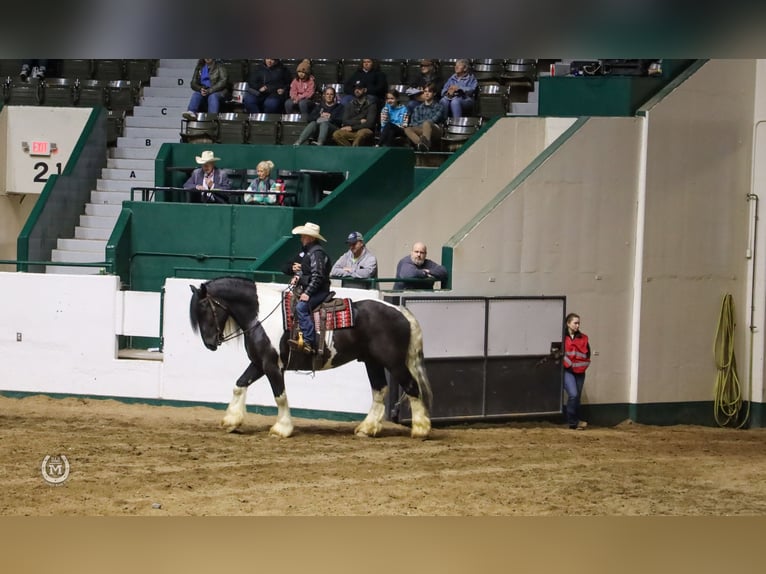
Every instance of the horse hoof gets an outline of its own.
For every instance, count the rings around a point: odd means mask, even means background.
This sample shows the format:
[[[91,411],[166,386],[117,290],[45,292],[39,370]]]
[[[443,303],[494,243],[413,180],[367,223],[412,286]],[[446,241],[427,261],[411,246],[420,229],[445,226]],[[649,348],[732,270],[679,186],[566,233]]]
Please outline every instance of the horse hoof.
[[[230,433],[235,431],[242,425],[242,420],[238,420],[234,417],[225,416],[221,421],[220,425],[225,431]]]
[[[354,432],[356,436],[367,437],[374,437],[378,436],[382,429],[382,425],[378,424],[365,424],[364,422],[357,426]]]
[[[270,428],[269,432],[270,436],[273,436],[281,438],[287,438],[291,436],[293,431],[293,427],[288,427],[277,423]]]
[[[431,428],[430,425],[413,425],[411,431],[411,437],[415,439],[427,439],[430,433]]]

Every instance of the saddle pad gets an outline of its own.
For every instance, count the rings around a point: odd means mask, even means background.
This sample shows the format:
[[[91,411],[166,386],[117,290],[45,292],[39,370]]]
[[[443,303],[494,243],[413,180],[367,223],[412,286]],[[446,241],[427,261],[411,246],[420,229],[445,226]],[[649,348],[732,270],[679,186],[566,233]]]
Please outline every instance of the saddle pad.
[[[316,332],[321,331],[321,318],[320,311],[324,305],[327,311],[325,325],[325,330],[333,330],[337,329],[350,328],[354,326],[354,316],[351,298],[347,298],[336,299],[331,300],[329,304],[324,303],[314,311],[313,316]],[[288,291],[283,294],[282,303],[283,327],[286,331],[291,331],[293,326],[294,319],[292,303],[293,292]]]

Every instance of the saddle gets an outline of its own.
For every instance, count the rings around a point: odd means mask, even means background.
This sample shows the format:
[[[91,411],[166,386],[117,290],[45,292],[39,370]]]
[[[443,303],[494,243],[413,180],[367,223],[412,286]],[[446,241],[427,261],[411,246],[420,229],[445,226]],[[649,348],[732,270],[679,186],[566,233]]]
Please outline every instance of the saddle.
[[[312,314],[317,335],[317,356],[321,357],[324,353],[327,332],[339,329],[354,327],[354,318],[352,302],[349,298],[335,298],[336,292],[330,291],[325,299],[312,310]],[[303,335],[299,335],[299,326],[295,316],[295,309],[300,293],[288,291],[283,294],[282,310],[283,314],[283,328],[290,334],[289,338],[293,340],[301,340]]]

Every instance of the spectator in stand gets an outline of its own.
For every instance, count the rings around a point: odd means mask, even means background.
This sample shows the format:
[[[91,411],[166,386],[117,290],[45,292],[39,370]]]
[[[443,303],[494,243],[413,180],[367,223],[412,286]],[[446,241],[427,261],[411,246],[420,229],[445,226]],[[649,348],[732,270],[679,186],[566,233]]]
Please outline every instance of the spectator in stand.
[[[183,113],[183,117],[190,120],[195,120],[198,112],[205,110],[209,113],[219,113],[221,105],[225,98],[228,82],[228,73],[224,67],[211,58],[199,59],[195,68],[191,82],[191,88],[194,92],[188,106],[188,111]]]
[[[338,145],[347,146],[371,146],[374,139],[374,133],[377,111],[375,104],[366,94],[366,89],[359,80],[353,87],[354,98],[344,107],[342,123],[340,128],[333,133],[333,139]]]
[[[319,105],[314,108],[309,115],[309,122],[300,135],[294,145],[301,145],[307,142],[311,138],[315,138],[316,144],[320,146],[326,144],[328,139],[342,124],[344,106],[337,101],[335,88],[328,86],[323,92],[322,100]]]
[[[257,175],[246,189],[254,193],[245,193],[243,196],[244,203],[251,204],[260,204],[269,205],[277,203],[277,195],[273,193],[268,193],[275,191],[275,182],[270,176],[275,164],[269,160],[265,160],[258,163],[256,170]]]
[[[22,61],[22,65],[19,76],[22,81],[28,81],[29,77],[35,79],[43,80],[46,75],[49,60],[45,59],[28,59]]]
[[[424,101],[423,92],[427,84],[432,83],[435,87],[435,93],[440,95],[443,83],[440,76],[437,71],[433,60],[429,59],[423,59],[420,63],[420,72],[413,80],[409,82],[409,88],[406,93],[411,96],[407,106],[411,116],[415,108]]]
[[[355,96],[352,95],[355,86],[359,83],[366,88],[367,96],[371,98],[378,109],[382,106],[388,86],[387,78],[384,73],[380,70],[372,58],[366,58],[362,60],[361,66],[344,82],[344,91],[346,95],[342,97],[341,102],[344,106]]]
[[[366,248],[363,235],[360,232],[356,231],[349,234],[347,238],[347,243],[350,249],[341,256],[332,268],[330,275],[331,278],[353,279],[364,279],[377,277],[377,258]]]
[[[472,113],[474,107],[474,103],[478,82],[475,76],[470,72],[468,59],[458,59],[455,64],[455,72],[445,83],[442,89],[442,97],[441,102],[445,109],[447,116],[458,118]]]
[[[446,280],[448,275],[446,268],[427,258],[427,250],[426,245],[421,242],[418,242],[413,245],[411,254],[401,259],[397,265],[396,274],[396,278],[414,278],[431,279],[431,282],[424,282],[416,284],[407,284],[403,282],[398,282],[394,284],[393,289],[397,290],[408,289],[427,289],[432,290],[434,282],[437,280],[442,282]]]
[[[231,183],[226,173],[214,165],[220,158],[216,157],[213,151],[207,150],[202,152],[201,156],[196,156],[196,163],[202,166],[194,170],[189,178],[184,185],[184,189],[194,189],[202,191],[201,198],[201,203],[207,203],[211,202],[220,203],[227,203],[226,194],[215,193],[217,190],[231,190]]]
[[[410,126],[404,129],[404,133],[420,151],[426,152],[431,150],[434,145],[440,141],[442,134],[441,126],[446,118],[445,110],[441,103],[435,100],[436,90],[435,84],[431,83],[426,85],[423,91],[424,101],[415,108]]]
[[[248,83],[247,92],[244,96],[244,108],[247,113],[280,113],[284,108],[284,103],[287,98],[291,79],[289,71],[284,67],[278,59],[265,58],[264,64],[253,67],[250,72],[247,82]]]
[[[381,132],[379,146],[384,146],[389,147],[393,146],[397,137],[404,136],[404,129],[409,125],[409,114],[406,105],[399,102],[399,92],[394,89],[390,89],[386,94],[386,103],[381,111],[380,118]]]
[[[285,113],[293,113],[296,106],[301,114],[305,116],[317,105],[313,100],[316,91],[315,80],[312,74],[309,60],[305,59],[297,65],[296,74],[296,78],[293,79],[290,85],[289,97],[285,102]]]

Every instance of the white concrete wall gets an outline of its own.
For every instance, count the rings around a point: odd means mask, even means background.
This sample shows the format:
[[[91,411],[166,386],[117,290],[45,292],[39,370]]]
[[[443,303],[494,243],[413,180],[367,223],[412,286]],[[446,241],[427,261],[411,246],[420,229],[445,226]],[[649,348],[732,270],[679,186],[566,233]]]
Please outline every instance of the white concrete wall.
[[[190,284],[199,285],[199,280],[168,279],[164,301],[164,357],[162,361],[117,359],[117,333],[157,337],[159,325],[159,294],[119,292],[119,277],[0,273],[0,365],[0,390],[129,397],[190,401],[228,403],[234,384],[248,364],[241,337],[226,344],[216,352],[207,351],[198,335],[193,334],[189,322]],[[371,402],[370,384],[363,363],[353,362],[336,369],[312,374],[290,372],[286,376],[286,388],[291,407],[339,412],[367,413]],[[264,319],[279,303],[282,285],[258,284],[261,304],[261,315]],[[268,381],[264,378],[251,386],[247,404],[274,407],[275,403]],[[337,294],[359,300],[379,297],[378,291],[337,288]],[[281,309],[277,309],[264,323],[267,328],[281,329]],[[21,333],[21,343],[16,340],[16,333]]]
[[[379,277],[394,277],[398,260],[410,253],[414,241],[424,241],[429,249],[429,258],[440,262],[442,246],[454,232],[468,221],[536,156],[545,148],[550,137],[554,136],[561,123],[554,121],[549,132],[546,118],[530,117],[500,118],[486,133],[461,155],[404,209],[374,235],[368,246],[378,258]]]
[[[2,112],[7,115],[5,133],[0,135],[6,140],[5,160],[6,164],[5,177],[0,179],[0,193],[38,194],[42,192],[45,182],[34,182],[35,176],[41,173],[41,169],[33,167],[41,161],[49,166],[45,177],[58,172],[55,164],[60,163],[63,170],[79,138],[91,112],[91,108],[75,108],[24,106],[5,106]],[[57,144],[57,151],[49,156],[33,156],[22,149],[22,143],[34,141],[45,141]]]
[[[566,295],[568,312],[578,312],[582,318],[582,328],[591,338],[594,357],[584,394],[588,403],[620,403],[628,401],[630,331],[639,141],[641,120],[636,118],[591,118],[518,187],[480,221],[453,250],[453,292],[457,294],[502,295]]]
[[[745,378],[747,324],[747,277],[748,207],[746,196],[750,190],[755,64],[753,60],[711,60],[649,111],[646,182],[646,225],[644,234],[638,392],[638,402],[712,401],[716,371],[712,348],[724,293],[732,293],[737,312],[736,351],[740,375]]]

